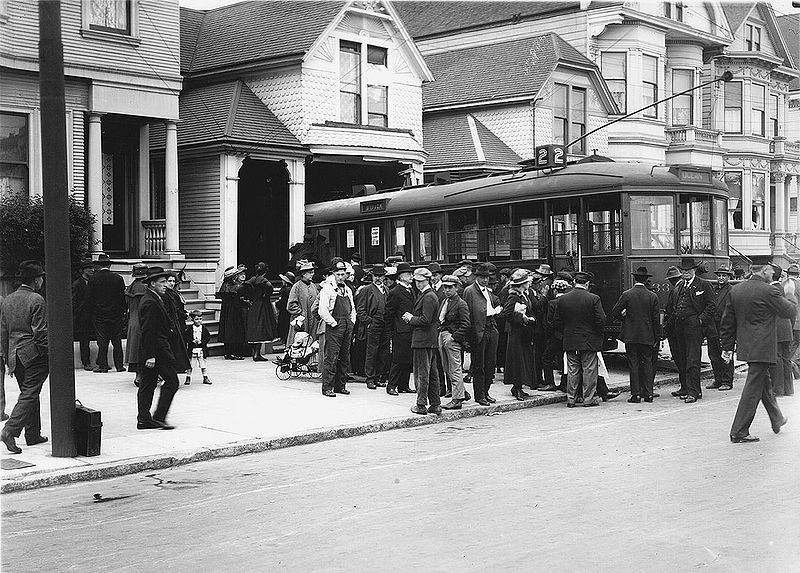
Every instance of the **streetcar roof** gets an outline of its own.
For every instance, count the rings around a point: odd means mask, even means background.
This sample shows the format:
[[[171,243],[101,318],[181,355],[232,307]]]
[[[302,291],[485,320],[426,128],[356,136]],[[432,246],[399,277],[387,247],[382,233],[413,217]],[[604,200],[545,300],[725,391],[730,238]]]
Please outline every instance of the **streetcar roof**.
[[[306,205],[307,225],[318,226],[371,217],[376,218],[401,214],[413,214],[530,200],[536,198],[555,198],[566,195],[582,195],[617,191],[702,192],[727,195],[728,189],[723,182],[715,178],[710,170],[695,167],[655,166],[639,163],[601,162],[589,162],[581,164],[572,164],[563,169],[551,172],[530,171],[496,175],[448,184],[420,186],[364,196]]]

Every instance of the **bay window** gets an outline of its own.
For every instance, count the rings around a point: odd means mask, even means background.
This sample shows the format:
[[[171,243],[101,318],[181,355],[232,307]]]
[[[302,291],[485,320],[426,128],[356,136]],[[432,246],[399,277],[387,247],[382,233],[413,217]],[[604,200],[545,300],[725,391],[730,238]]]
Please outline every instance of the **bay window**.
[[[765,230],[765,203],[766,181],[766,173],[754,172],[752,174],[752,228],[755,230]]]
[[[28,115],[22,114],[0,113],[0,198],[12,195],[28,196],[29,172],[29,130]]]
[[[751,111],[751,134],[761,136],[765,136],[765,86],[758,84],[751,84],[751,100],[752,104]]]
[[[724,131],[727,133],[742,133],[742,82],[726,82],[724,85]]]
[[[627,54],[624,52],[603,52],[601,56],[601,72],[616,102],[621,113],[626,113],[627,105],[627,93],[626,89],[627,67]]]
[[[658,58],[654,56],[643,55],[642,62],[643,106],[652,104],[658,100]],[[657,106],[653,105],[642,112],[645,117],[658,117],[658,113]]]
[[[687,94],[675,97],[672,101],[672,125],[691,125],[693,120],[693,102],[694,100],[692,92]],[[673,94],[682,92],[692,88],[694,81],[694,70],[677,69],[672,71],[672,90]]]
[[[728,216],[728,224],[730,229],[743,229],[742,206],[742,171],[726,171],[724,174],[724,181],[729,189]]]

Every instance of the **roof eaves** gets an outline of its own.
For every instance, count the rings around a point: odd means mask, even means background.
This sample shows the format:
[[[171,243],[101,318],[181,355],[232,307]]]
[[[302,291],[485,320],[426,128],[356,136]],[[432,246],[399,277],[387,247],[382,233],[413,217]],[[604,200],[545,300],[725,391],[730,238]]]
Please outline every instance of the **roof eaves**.
[[[224,135],[227,138],[231,137],[234,127],[242,89],[242,80],[237,80],[234,86],[234,90],[230,105]]]

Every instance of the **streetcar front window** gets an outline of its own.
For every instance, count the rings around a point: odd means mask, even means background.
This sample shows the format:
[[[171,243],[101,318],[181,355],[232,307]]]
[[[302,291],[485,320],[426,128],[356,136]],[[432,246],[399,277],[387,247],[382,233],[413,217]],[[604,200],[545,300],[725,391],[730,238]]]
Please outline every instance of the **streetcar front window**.
[[[589,242],[590,254],[604,254],[618,252],[622,250],[621,231],[621,218],[620,199],[619,194],[586,198],[586,206],[589,228]]]
[[[680,210],[679,214],[681,245],[681,253],[712,253],[711,234],[711,212],[710,197],[704,196],[680,195]]]
[[[675,221],[674,210],[673,196],[664,195],[643,196],[636,195],[630,197],[631,239],[631,250],[675,250],[674,226]]]

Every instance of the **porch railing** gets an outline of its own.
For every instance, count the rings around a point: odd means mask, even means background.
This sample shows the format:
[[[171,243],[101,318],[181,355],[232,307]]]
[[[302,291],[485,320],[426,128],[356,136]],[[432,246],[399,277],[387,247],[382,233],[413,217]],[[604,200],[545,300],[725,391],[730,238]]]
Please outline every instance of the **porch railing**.
[[[143,256],[152,257],[160,256],[165,251],[166,243],[166,223],[165,219],[156,219],[154,220],[145,220],[141,221],[142,228],[144,236],[144,249]]]
[[[717,131],[700,128],[693,126],[681,126],[677,127],[670,127],[665,130],[670,144],[702,143],[708,145],[717,146],[721,146],[721,132]]]

